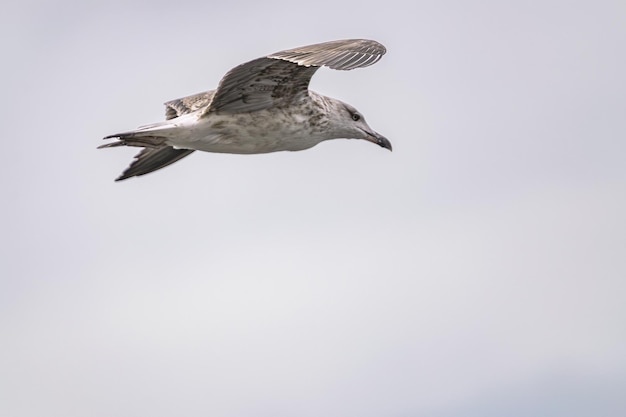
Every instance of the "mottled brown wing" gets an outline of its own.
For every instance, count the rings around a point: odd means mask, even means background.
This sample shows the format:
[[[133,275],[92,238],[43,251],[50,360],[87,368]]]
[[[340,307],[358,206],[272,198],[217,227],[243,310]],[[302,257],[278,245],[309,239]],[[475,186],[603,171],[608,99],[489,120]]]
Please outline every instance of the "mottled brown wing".
[[[166,109],[166,120],[181,116],[181,115],[197,111],[209,105],[216,90],[214,90],[204,92],[181,98],[169,101],[165,103]]]
[[[134,176],[140,176],[165,167],[191,154],[195,150],[181,149],[176,149],[170,146],[164,146],[156,148],[144,148],[134,157],[135,159],[131,164],[115,181],[119,181],[130,178]],[[209,104],[214,93],[213,90],[178,99],[172,100],[165,103],[166,109],[166,120],[172,119],[191,112],[198,111]]]
[[[204,111],[204,115],[212,112],[229,113],[251,112],[273,107],[287,106],[307,94],[309,82],[316,70],[323,66],[339,70],[349,70],[374,64],[387,52],[382,44],[370,40],[354,39],[334,41],[282,51],[238,66],[231,70],[223,77],[215,94],[209,105]]]

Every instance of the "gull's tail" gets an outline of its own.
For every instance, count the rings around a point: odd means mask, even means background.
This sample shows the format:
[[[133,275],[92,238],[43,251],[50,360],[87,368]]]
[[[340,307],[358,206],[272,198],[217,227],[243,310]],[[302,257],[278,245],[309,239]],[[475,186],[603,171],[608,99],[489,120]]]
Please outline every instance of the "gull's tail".
[[[115,181],[123,180],[135,176],[140,176],[157,170],[167,166],[185,157],[194,152],[194,150],[184,149],[177,149],[166,144],[166,137],[160,136],[158,132],[168,128],[167,122],[142,127],[136,130],[107,136],[103,139],[118,139],[118,141],[99,146],[98,149],[122,146],[140,147],[144,148],[134,157],[135,159],[130,165]]]

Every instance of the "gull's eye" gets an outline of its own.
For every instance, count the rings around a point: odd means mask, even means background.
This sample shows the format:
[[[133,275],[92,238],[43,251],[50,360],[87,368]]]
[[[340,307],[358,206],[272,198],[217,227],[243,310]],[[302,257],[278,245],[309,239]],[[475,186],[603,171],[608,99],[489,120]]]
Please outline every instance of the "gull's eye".
[[[361,117],[358,113],[353,113],[352,116],[352,120],[355,121],[359,121]]]

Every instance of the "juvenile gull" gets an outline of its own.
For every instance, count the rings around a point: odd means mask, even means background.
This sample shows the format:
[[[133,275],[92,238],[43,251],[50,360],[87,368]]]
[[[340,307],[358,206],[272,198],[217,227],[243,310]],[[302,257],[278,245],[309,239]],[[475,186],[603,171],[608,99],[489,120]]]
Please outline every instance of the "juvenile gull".
[[[347,103],[319,94],[308,89],[311,77],[322,65],[339,71],[369,66],[377,62],[387,51],[382,44],[371,40],[353,39],[327,42],[278,52],[240,65],[229,71],[221,80],[217,89],[166,102],[166,121],[144,126],[134,130],[107,136],[103,139],[117,138],[116,142],[103,145],[98,148],[130,146],[143,148],[131,164],[115,181],[146,174],[169,165],[187,156],[196,150],[222,153],[251,154],[308,149],[325,140],[340,138],[365,139],[389,150],[393,148],[387,139],[370,128],[361,113]]]

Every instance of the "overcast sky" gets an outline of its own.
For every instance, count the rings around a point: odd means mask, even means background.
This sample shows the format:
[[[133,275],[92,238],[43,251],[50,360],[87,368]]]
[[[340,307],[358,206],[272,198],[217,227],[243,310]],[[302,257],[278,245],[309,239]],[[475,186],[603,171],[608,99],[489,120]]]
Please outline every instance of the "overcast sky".
[[[3,138],[0,288],[0,415],[13,417],[208,416],[402,417],[567,416],[626,416],[626,84],[626,5],[625,1],[318,1],[308,4],[290,1],[47,2],[35,0],[4,5],[0,23]],[[352,104],[365,115],[371,127],[392,140],[393,153],[363,141],[335,140],[303,152],[247,156],[199,153],[156,173],[118,183],[113,181],[132,159],[135,149],[96,150],[103,136],[164,119],[164,101],[215,88],[222,75],[237,64],[283,49],[343,38],[371,38],[383,43],[389,51],[375,66],[348,72],[318,70],[311,88]]]

